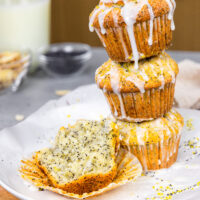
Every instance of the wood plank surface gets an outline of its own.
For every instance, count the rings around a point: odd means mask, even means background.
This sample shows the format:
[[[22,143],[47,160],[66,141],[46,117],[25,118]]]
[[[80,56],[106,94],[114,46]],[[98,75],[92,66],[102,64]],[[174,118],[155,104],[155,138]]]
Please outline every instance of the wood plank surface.
[[[18,200],[18,199],[9,193],[1,187],[0,188],[0,200]]]

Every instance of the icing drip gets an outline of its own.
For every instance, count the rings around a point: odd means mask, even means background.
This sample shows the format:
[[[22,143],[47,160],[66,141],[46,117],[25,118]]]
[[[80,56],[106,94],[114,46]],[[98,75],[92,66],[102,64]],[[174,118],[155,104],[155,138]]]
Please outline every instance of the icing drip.
[[[127,80],[134,83],[134,84],[140,91],[140,93],[143,93],[141,94],[145,93],[145,87],[144,89],[145,83],[146,82],[141,80],[136,76],[138,75],[133,74],[132,75],[127,77]]]
[[[97,15],[101,9],[102,8],[100,5],[99,7],[95,9],[95,10],[92,14],[89,21],[89,29],[92,33],[94,30],[93,24],[95,19]]]
[[[168,15],[168,19],[171,20],[171,30],[175,30],[175,26],[173,16],[174,16],[174,12],[176,7],[176,3],[175,0],[166,0],[166,1],[168,4],[170,10]]]
[[[120,81],[119,72],[117,69],[118,68],[111,68],[110,73],[109,71],[110,76],[110,80],[112,89],[114,93],[118,94],[120,92],[119,89],[120,89],[119,86]]]
[[[114,23],[116,28],[117,26],[119,30],[120,28],[119,33],[120,41],[122,44],[122,45],[124,52],[126,60],[128,57],[129,57],[126,45],[123,38],[123,32],[122,34],[123,30],[122,32],[123,29],[121,27],[118,27],[118,20],[117,16],[115,14],[115,17],[113,13]]]
[[[134,30],[134,24],[136,23],[136,19],[139,12],[142,8],[144,5],[144,1],[141,1],[136,4],[133,2],[129,2],[125,1],[124,3],[125,3],[124,7],[121,10],[121,14],[124,19],[125,22],[127,26],[127,30],[129,37],[130,42],[131,44],[132,52],[135,63],[135,68],[138,69],[139,52],[138,51],[135,37]]]
[[[160,68],[160,72],[161,70],[159,78],[161,82],[161,85],[159,89],[164,89],[165,83],[165,79],[163,73],[164,69],[163,71],[163,68]]]
[[[138,144],[143,145],[145,144],[145,137],[144,139],[145,135],[146,129],[142,128],[138,126],[136,126],[136,133]],[[148,135],[147,133],[146,136]]]
[[[147,75],[144,70],[143,68],[141,72],[140,70],[140,74],[144,79],[146,81],[150,80],[149,79],[148,75]]]
[[[153,10],[151,6],[148,1],[149,0],[147,0],[146,4],[147,4],[150,16],[150,30],[148,44],[151,46],[153,43],[153,28],[154,14]]]
[[[115,117],[118,116],[118,112],[112,98],[110,98],[112,104],[114,108],[114,113]],[[108,103],[109,103],[109,102],[108,101]]]
[[[135,68],[138,69],[139,52],[138,52],[135,35],[134,32],[134,26],[136,22],[137,16],[139,12],[143,7],[145,5],[147,5],[149,11],[150,17],[150,31],[148,43],[150,45],[152,45],[153,39],[153,25],[154,15],[153,10],[148,1],[149,0],[142,0],[136,3],[132,2],[129,2],[124,0],[125,5],[124,6],[121,10],[121,14],[127,26],[127,30],[129,37],[129,38],[131,45],[133,57],[133,59],[131,59],[135,61]]]
[[[118,98],[120,102],[121,114],[123,119],[124,118],[125,119],[127,115],[126,116],[126,112],[125,109],[122,95],[118,93],[117,96],[118,94]]]
[[[113,8],[107,8],[104,6],[102,6],[102,9],[106,9],[104,10],[98,15],[98,19],[101,31],[102,34],[105,34],[106,33],[106,29],[104,27],[104,20],[106,16],[112,9]]]
[[[111,68],[110,73],[111,86],[114,93],[118,95],[118,98],[120,102],[120,105],[122,118],[126,118],[126,114],[124,104],[122,95],[120,93],[120,87],[119,89],[120,84],[120,80],[119,71],[115,68]]]
[[[130,122],[134,122],[137,123],[145,121],[150,121],[154,119],[152,118],[134,118],[126,116],[126,120]],[[117,117],[118,118],[116,119],[123,120],[125,119],[121,117]]]

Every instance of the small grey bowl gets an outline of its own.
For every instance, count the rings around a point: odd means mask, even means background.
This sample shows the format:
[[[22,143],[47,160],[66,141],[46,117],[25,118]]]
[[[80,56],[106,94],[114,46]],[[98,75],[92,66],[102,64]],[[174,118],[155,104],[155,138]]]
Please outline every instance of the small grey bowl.
[[[51,76],[69,76],[77,74],[80,74],[87,66],[88,62],[92,56],[91,48],[89,45],[80,43],[56,43],[58,44],[53,44],[49,46],[40,48],[38,58],[40,67],[45,71]]]

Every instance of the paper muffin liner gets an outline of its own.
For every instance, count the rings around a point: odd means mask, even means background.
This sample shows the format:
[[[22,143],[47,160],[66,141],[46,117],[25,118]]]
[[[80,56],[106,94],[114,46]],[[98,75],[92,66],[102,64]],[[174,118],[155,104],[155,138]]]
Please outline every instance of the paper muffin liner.
[[[149,45],[148,42],[150,35],[150,20],[144,22],[134,24],[134,30],[135,38],[139,55],[141,59],[157,55],[164,50],[168,48],[172,40],[171,22],[168,18],[168,15],[163,15],[163,16],[155,18],[153,21],[152,45]],[[134,58],[129,37],[126,26],[125,25],[119,26],[112,28],[113,27],[106,28],[106,33],[104,34],[101,33],[100,29],[95,29],[101,41],[106,49],[109,56],[113,61],[120,62],[128,62],[133,61],[133,57]]]
[[[99,195],[125,184],[133,181],[142,174],[142,167],[137,158],[130,152],[122,148],[120,148],[119,152],[116,159],[117,167],[117,174],[112,183],[111,183],[107,186],[97,191],[94,191],[90,193],[85,193],[81,195],[72,193],[68,193],[65,191],[58,188],[55,188],[51,183],[46,174],[39,168],[35,159],[28,160],[22,161],[22,165],[19,171],[20,171],[22,178],[28,181],[33,184],[37,187],[54,192],[60,194],[64,196],[78,199],[82,199],[90,197]]]
[[[152,120],[161,117],[165,114],[170,111],[173,105],[174,93],[175,87],[175,83],[166,83],[163,89],[159,88],[155,89],[151,89],[147,90],[143,93],[138,92],[136,93],[121,93],[117,94],[113,92],[104,91],[104,94],[107,100],[111,110],[113,117],[119,120],[130,122],[139,122]]]
[[[144,171],[151,170],[156,170],[164,168],[168,168],[175,163],[177,159],[181,134],[172,137],[166,140],[155,143],[146,143],[143,145],[139,145],[139,144],[127,146],[124,148],[129,149],[129,151],[138,158],[142,166]]]

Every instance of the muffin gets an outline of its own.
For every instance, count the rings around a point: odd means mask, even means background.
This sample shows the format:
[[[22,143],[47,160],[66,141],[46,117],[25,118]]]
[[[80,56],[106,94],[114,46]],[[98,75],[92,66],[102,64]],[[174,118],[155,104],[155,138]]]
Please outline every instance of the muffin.
[[[139,61],[139,68],[136,70],[134,62],[126,63],[117,63],[109,60],[96,70],[96,81],[99,88],[103,90],[105,96],[111,109],[112,115],[117,119],[130,122],[139,122],[151,120],[156,118],[161,117],[171,109],[173,104],[174,92],[176,77],[179,71],[178,66],[174,60],[166,53],[163,53],[158,56]]]
[[[127,1],[119,0],[101,0],[99,4],[90,15],[90,19],[89,26],[91,31],[96,31],[98,35],[106,49],[109,56],[113,61],[120,62],[126,62],[135,61],[137,66],[138,60],[144,58],[153,56],[158,54],[169,46],[172,40],[172,32],[175,28],[173,18],[174,11],[176,5],[174,1],[168,0],[125,0]]]
[[[119,136],[118,130],[114,127],[116,126],[113,122],[105,120],[99,121],[80,120],[76,122],[76,124],[67,128],[62,127],[59,132],[55,140],[55,145],[51,148],[47,148],[37,152],[35,158],[38,164],[39,168],[41,168],[55,187],[64,190],[69,193],[81,194],[93,192],[105,187],[113,181],[117,173],[117,168],[116,157],[118,152]]]
[[[116,122],[121,136],[121,142],[122,146],[130,150],[139,160],[144,170],[155,170],[163,168],[167,168],[171,166],[177,159],[179,144],[181,136],[181,130],[184,124],[184,121],[181,115],[175,110],[171,110],[171,111],[167,113],[164,117],[156,119],[157,120],[147,122],[139,123],[131,123],[119,121]]]

